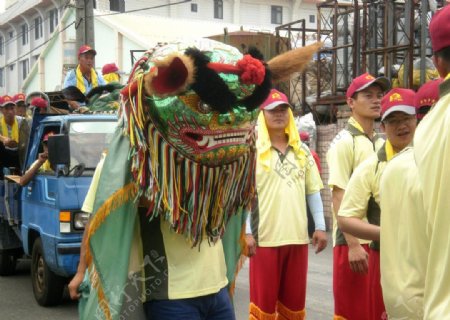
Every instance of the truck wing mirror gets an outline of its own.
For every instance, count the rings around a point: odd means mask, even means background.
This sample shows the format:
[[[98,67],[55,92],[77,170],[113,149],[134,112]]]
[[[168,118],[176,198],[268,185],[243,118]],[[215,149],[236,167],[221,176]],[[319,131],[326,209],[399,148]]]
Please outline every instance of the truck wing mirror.
[[[69,135],[59,134],[57,135],[53,135],[49,137],[48,142],[48,154],[50,163],[54,166],[63,165],[70,166],[70,156]]]

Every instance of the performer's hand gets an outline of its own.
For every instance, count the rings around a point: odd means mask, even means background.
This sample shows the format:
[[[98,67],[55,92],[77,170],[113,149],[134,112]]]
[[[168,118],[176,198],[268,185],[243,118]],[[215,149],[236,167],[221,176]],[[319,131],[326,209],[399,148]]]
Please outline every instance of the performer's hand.
[[[246,233],[245,238],[247,249],[247,255],[248,257],[252,257],[255,253],[256,255],[256,242],[254,238],[251,234],[247,234]]]
[[[68,285],[68,286],[70,297],[73,300],[77,300],[80,298],[80,294],[78,290],[80,285],[82,282],[84,278],[84,272],[77,272],[72,279]]]
[[[368,254],[360,244],[355,245],[349,246],[348,258],[349,260],[350,267],[353,272],[364,274],[368,273]]]
[[[326,232],[320,230],[316,230],[313,234],[312,240],[312,244],[315,249],[316,249],[315,252],[316,254],[320,252],[326,248],[327,244],[327,236]]]

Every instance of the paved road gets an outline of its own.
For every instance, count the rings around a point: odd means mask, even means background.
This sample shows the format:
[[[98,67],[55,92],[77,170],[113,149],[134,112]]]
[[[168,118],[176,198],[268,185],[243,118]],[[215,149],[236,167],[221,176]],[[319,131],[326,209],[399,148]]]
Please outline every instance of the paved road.
[[[17,275],[9,277],[0,277],[0,319],[17,320],[46,320],[61,319],[74,320],[78,319],[77,312],[77,304],[69,299],[66,291],[66,296],[63,302],[60,306],[49,308],[45,308],[38,306],[34,299],[32,290],[29,270],[30,264],[28,260],[24,260],[19,262]],[[333,302],[332,291],[332,251],[330,247],[322,253],[316,256],[310,249],[307,300],[307,320],[319,320],[332,319]],[[248,264],[246,263],[238,277],[236,285],[235,297],[235,301],[237,320],[241,320],[248,319],[249,288],[248,277]]]

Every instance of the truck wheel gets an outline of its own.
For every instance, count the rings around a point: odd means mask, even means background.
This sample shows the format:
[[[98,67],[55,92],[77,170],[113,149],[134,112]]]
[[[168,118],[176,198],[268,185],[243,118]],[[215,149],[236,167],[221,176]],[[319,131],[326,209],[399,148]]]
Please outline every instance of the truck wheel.
[[[41,239],[37,238],[33,246],[32,252],[31,275],[33,290],[35,298],[39,305],[44,306],[49,306],[59,304],[61,301],[63,294],[64,287],[66,282],[64,277],[59,276],[50,270],[44,259],[44,253]]]
[[[17,260],[16,256],[12,255],[6,251],[4,251],[0,253],[0,276],[8,276],[14,274],[16,268],[16,264]]]

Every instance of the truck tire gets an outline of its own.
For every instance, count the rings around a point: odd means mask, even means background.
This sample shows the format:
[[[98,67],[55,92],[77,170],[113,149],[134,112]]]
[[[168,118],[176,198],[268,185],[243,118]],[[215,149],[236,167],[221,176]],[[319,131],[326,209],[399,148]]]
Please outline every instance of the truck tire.
[[[16,256],[11,254],[6,251],[4,251],[0,253],[0,276],[8,276],[14,274],[16,269],[16,264],[17,260]]]
[[[61,301],[63,296],[64,287],[66,282],[65,278],[57,275],[52,271],[51,271],[46,263],[41,239],[37,238],[34,243],[32,251],[31,275],[33,290],[35,298],[39,305],[44,306],[58,305]]]

